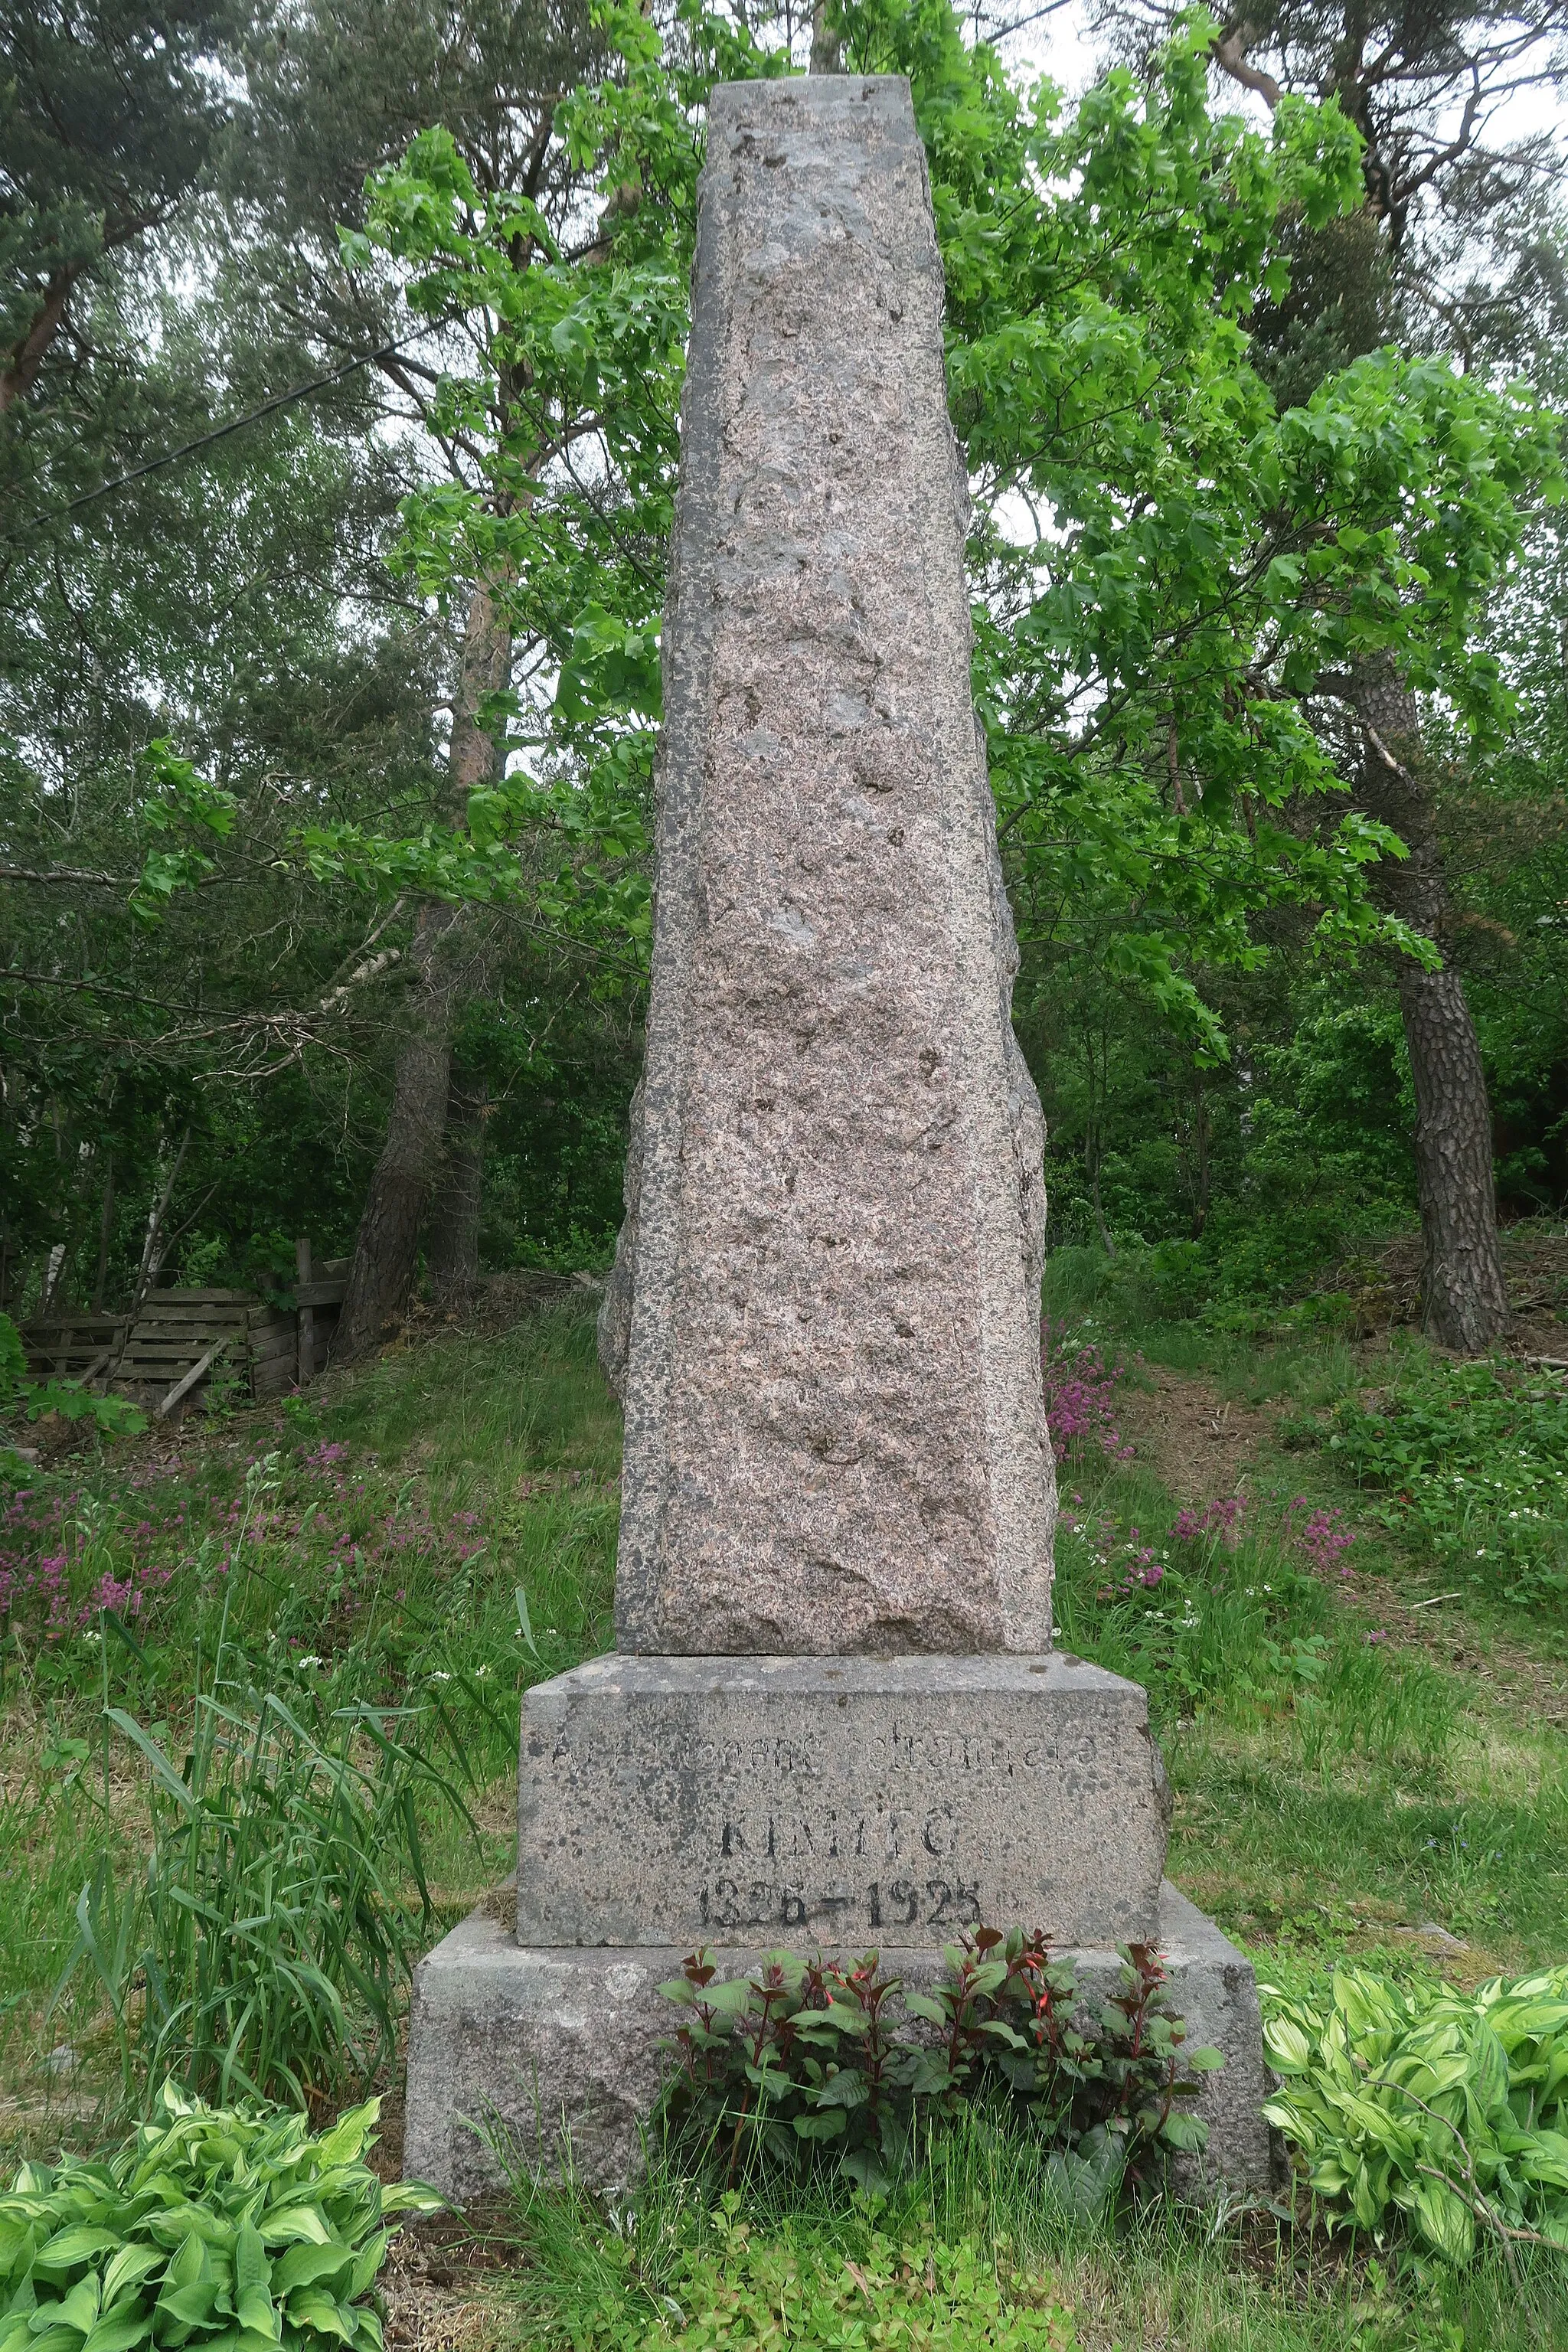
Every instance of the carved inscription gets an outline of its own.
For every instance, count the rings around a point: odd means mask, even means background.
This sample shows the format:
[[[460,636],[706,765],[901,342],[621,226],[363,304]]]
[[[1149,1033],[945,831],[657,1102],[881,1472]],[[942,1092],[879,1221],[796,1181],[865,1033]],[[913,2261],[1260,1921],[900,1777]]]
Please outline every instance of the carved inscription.
[[[891,1808],[808,1815],[791,1811],[732,1811],[724,1817],[720,1834],[720,1857],[728,1862],[738,1857],[800,1864],[841,1859],[890,1864],[949,1860],[953,1851],[955,1827],[951,1808],[923,1812]]]
[[[958,1927],[981,1924],[984,1915],[978,1885],[959,1879],[905,1876],[849,1886],[840,1884],[816,1887],[784,1881],[719,1876],[700,1886],[699,1900],[703,1926],[724,1930],[810,1928],[825,1941],[868,1927],[893,1932],[915,1927]]]
[[[1060,1907],[1054,1893],[1067,1855],[1076,1853],[1074,1819],[1100,1782],[1126,1778],[1117,1738],[1108,1740],[1087,1708],[997,1708],[988,1723],[968,1692],[951,1711],[901,1698],[867,1712],[770,1704],[768,1693],[708,1706],[643,1706],[634,1692],[622,1703],[525,1727],[525,1751],[559,1813],[552,1851],[572,1886],[590,1882],[607,1838],[631,1842],[645,1914],[690,1924],[670,1931],[725,1942],[918,1945],[942,1943],[989,1918]],[[587,1895],[562,1913],[574,1936],[596,1926],[605,1906]],[[623,1933],[621,1909],[609,1925]]]
[[[865,1757],[869,1770],[1007,1779],[1018,1774],[1093,1767],[1100,1759],[1092,1733],[1016,1741],[989,1731],[909,1730],[896,1723]],[[672,1742],[664,1759],[670,1771],[721,1780],[763,1776],[787,1781],[822,1781],[825,1763],[808,1737],[751,1734],[730,1738],[704,1734],[686,1736]],[[646,1747],[628,1732],[613,1738],[563,1728],[556,1737],[550,1757],[553,1765],[568,1764],[580,1773],[618,1776],[629,1766],[644,1769]],[[545,1742],[537,1737],[530,1740],[530,1754],[542,1756]]]
[[[830,1941],[836,1932],[973,1926],[983,1918],[978,1881],[966,1882],[954,1857],[956,1827],[951,1808],[923,1811],[889,1807],[810,1814],[783,1810],[731,1811],[721,1823],[716,1873],[700,1887],[699,1898],[703,1925],[722,1930],[811,1928]]]
[[[1019,1772],[1043,1772],[1067,1766],[1088,1767],[1098,1760],[1098,1744],[1091,1733],[1063,1738],[1049,1737],[1018,1742],[989,1731],[908,1730],[895,1721],[887,1743],[887,1758],[896,1769],[1010,1779]]]
[[[822,1778],[823,1766],[808,1741],[792,1736],[747,1736],[731,1739],[689,1736],[672,1742],[663,1760],[670,1770],[681,1776],[699,1775],[705,1780],[763,1777],[811,1781]],[[616,1780],[631,1769],[640,1777],[647,1765],[647,1744],[628,1732],[613,1738],[567,1727],[558,1732],[549,1756],[552,1767],[566,1764],[581,1776],[605,1774]],[[530,1741],[530,1754],[542,1757],[544,1741]]]

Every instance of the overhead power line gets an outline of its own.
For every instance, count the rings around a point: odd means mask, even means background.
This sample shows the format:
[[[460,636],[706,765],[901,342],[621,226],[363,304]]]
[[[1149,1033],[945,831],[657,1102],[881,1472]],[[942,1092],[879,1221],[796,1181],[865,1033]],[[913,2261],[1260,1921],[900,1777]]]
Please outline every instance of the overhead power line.
[[[15,543],[51,522],[59,520],[132,483],[220,441],[266,417],[338,383],[363,368],[401,352],[416,338],[405,338],[358,356],[328,373],[296,387],[177,447],[147,461],[68,501],[26,519],[18,527],[0,534],[0,544]]]

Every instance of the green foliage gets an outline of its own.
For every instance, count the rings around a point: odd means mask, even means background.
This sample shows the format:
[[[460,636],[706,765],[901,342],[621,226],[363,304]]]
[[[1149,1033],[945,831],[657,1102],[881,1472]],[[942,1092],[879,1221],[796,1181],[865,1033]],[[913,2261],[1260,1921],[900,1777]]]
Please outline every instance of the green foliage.
[[[78,1945],[68,1968],[89,1963],[111,2014],[128,2104],[166,2067],[193,2091],[321,2101],[347,2080],[362,2084],[395,2047],[402,1997],[431,1911],[416,1801],[435,1769],[371,1708],[329,1709],[295,1695],[242,1690],[226,1706],[205,1692],[198,1697],[195,1747],[183,1769],[135,1719],[115,1707],[109,1718],[152,1769],[153,1846],[142,1872],[126,1881],[103,1858],[76,1900]],[[416,1906],[404,1891],[411,1878],[419,1892]]]
[[[429,429],[395,451],[372,368],[29,538],[12,559],[0,621],[0,766],[14,798],[7,1002],[17,1005],[0,1131],[12,1304],[60,1240],[75,1299],[95,1294],[100,1220],[109,1227],[106,1297],[125,1297],[159,1159],[193,1130],[170,1229],[237,1265],[253,1230],[310,1231],[320,1254],[347,1247],[384,1107],[418,901],[482,900],[500,967],[463,1037],[496,1102],[487,1262],[570,1266],[605,1255],[648,942],[652,762],[697,180],[713,80],[791,70],[788,23],[700,5],[534,15],[331,8],[309,0],[280,37],[237,13],[245,67],[209,81],[195,62],[227,10],[178,8],[154,58],[129,6],[94,16],[112,71],[51,36],[0,100],[20,172],[16,321],[35,315],[45,213],[78,278],[39,392],[0,425],[0,451],[58,500],[379,342],[426,338],[397,380]],[[1014,74],[945,0],[871,0],[839,12],[855,68],[908,72],[926,146],[945,278],[952,406],[974,493],[975,673],[1026,964],[1016,1003],[1053,1129],[1052,1206],[1067,1231],[1204,1242],[1193,1291],[1277,1289],[1281,1254],[1256,1230],[1328,1246],[1345,1222],[1406,1208],[1408,1103],[1387,971],[1347,1010],[1343,960],[1374,941],[1412,943],[1378,909],[1376,861],[1396,848],[1341,798],[1351,754],[1310,690],[1349,663],[1391,652],[1439,710],[1443,783],[1551,830],[1561,592],[1537,539],[1521,578],[1520,538],[1555,486],[1551,425],[1531,394],[1429,355],[1370,351],[1284,408],[1248,341],[1311,283],[1313,239],[1360,232],[1358,140],[1340,110],[1287,100],[1263,131],[1211,104],[1208,20],[1184,21],[1142,76],[1117,69],[1073,103]],[[1495,963],[1482,1032],[1509,1081],[1510,1182],[1537,1201],[1561,1192],[1559,884],[1521,835],[1480,892],[1492,930],[1444,937],[1445,954]],[[516,681],[483,699],[504,773],[455,805],[441,743],[461,613],[481,583],[515,631]],[[98,243],[105,156],[48,89],[78,80],[124,134],[116,166],[172,190],[223,149],[199,208],[133,210],[114,263]]]
[[[194,2094],[324,2101],[348,2074],[363,2084],[395,2047],[402,1993],[431,1912],[416,1800],[430,1783],[461,1809],[455,1790],[410,1741],[410,1711],[331,1705],[309,1685],[286,1695],[235,1677],[226,1608],[218,1625],[208,1683],[195,1691],[191,1751],[179,1762],[124,1708],[104,1706],[104,1738],[112,1725],[150,1771],[151,1853],[128,1885],[104,1853],[76,1899],[77,1938],[59,1992],[80,1963],[89,1965],[111,2014],[127,2105],[171,2074]],[[253,1466],[235,1548],[243,1546],[277,1457]]]
[[[1187,969],[1194,955],[1250,970],[1265,956],[1252,919],[1271,907],[1307,909],[1321,949],[1394,943],[1426,959],[1434,952],[1368,898],[1366,868],[1401,845],[1359,814],[1301,824],[1289,810],[1342,787],[1302,706],[1326,669],[1393,650],[1416,684],[1441,687],[1474,729],[1497,730],[1506,708],[1495,667],[1472,644],[1477,612],[1517,554],[1524,500],[1556,490],[1551,422],[1525,391],[1494,392],[1437,362],[1374,353],[1280,417],[1249,363],[1241,317],[1287,278],[1281,224],[1328,221],[1360,199],[1357,138],[1335,108],[1286,101],[1267,137],[1208,110],[1209,19],[1184,23],[1146,84],[1113,70],[1069,112],[1050,85],[1022,92],[942,0],[841,10],[847,50],[860,69],[907,71],[927,149],[948,293],[948,362],[954,417],[986,518],[975,540],[976,689],[1016,884],[1026,899],[1107,893],[1117,907],[1104,967],[1191,1033],[1204,1061],[1224,1056],[1222,1028]],[[712,79],[785,65],[695,5],[668,41],[629,7],[604,20],[616,66],[563,108],[566,139],[604,208],[591,258],[569,262],[530,198],[479,187],[449,134],[432,131],[377,180],[350,259],[391,253],[422,317],[482,323],[483,369],[442,383],[448,428],[487,435],[482,482],[410,499],[404,560],[428,594],[486,579],[521,634],[549,644],[560,677],[550,723],[511,740],[535,764],[497,793],[496,822],[565,824],[567,808],[599,810],[597,845],[557,877],[556,919],[604,937],[619,921],[640,942],[647,915],[613,861],[646,840],[646,716],[658,708],[652,660],[673,488],[700,114]],[[591,413],[609,472],[605,489],[555,459]],[[1053,520],[1019,541],[1006,518],[1019,501]]]
[[[1425,2244],[1450,2263],[1469,2262],[1481,2234],[1527,2233],[1568,2252],[1568,1967],[1510,1982],[1496,1979],[1469,1998],[1448,1990],[1415,1992],[1365,1970],[1341,1968],[1327,2003],[1290,2000],[1267,1988],[1266,2049],[1285,2084],[1264,2112],[1300,2152],[1313,2187],[1345,2209],[1340,2218],[1383,2238],[1397,2221],[1408,2221]]]
[[[503,1338],[448,1340],[393,1357],[337,1392],[315,1388],[285,1410],[289,1444],[246,1509],[245,1474],[254,1438],[27,1470],[0,1524],[0,1694],[7,1749],[27,1760],[0,1816],[0,2062],[8,2074],[39,2031],[79,2050],[82,2096],[135,2105],[161,2070],[184,2079],[188,2056],[216,2083],[237,2027],[243,2072],[282,2059],[309,2092],[331,2080],[352,2092],[404,2013],[409,1961],[511,1865],[509,1833],[471,1828],[472,1790],[515,1782],[519,1690],[609,1643],[618,1426],[596,1366],[590,1313],[533,1313]],[[168,2005],[149,2007],[132,1970],[151,1949]],[[85,1885],[87,1921],[122,2012],[119,2024],[76,1911]],[[525,1587],[538,1656],[521,1642],[513,1590]],[[51,1993],[75,1954],[75,1974],[45,2026]],[[155,1747],[183,1799],[125,1723]],[[498,1791],[480,1818],[506,1821]]]
[[[1186,19],[1144,83],[1114,70],[1068,114],[1049,85],[1026,100],[930,7],[848,12],[852,49],[909,69],[928,144],[949,295],[949,364],[955,419],[988,519],[978,545],[976,681],[999,807],[1024,906],[1106,902],[1114,911],[1100,952],[1104,973],[1149,995],[1210,1061],[1223,1053],[1220,1022],[1192,978],[1191,959],[1255,970],[1268,953],[1254,919],[1267,907],[1310,909],[1321,949],[1386,940],[1431,954],[1368,903],[1364,867],[1400,845],[1360,815],[1286,815],[1342,787],[1303,706],[1327,671],[1388,648],[1423,686],[1442,682],[1476,728],[1497,730],[1507,706],[1491,660],[1473,642],[1484,598],[1518,553],[1525,499],[1558,482],[1551,421],[1528,393],[1492,394],[1440,363],[1373,354],[1280,416],[1249,362],[1239,317],[1284,287],[1288,219],[1327,220],[1359,199],[1355,139],[1335,108],[1281,107],[1269,139],[1208,109],[1209,19]]]
[[[1328,1444],[1356,1477],[1383,1492],[1372,1513],[1392,1528],[1417,1534],[1449,1574],[1518,1603],[1560,1610],[1568,1602],[1568,1393],[1558,1378],[1505,1359],[1459,1364],[1414,1349],[1399,1359],[1390,1384],[1369,1399],[1345,1398],[1336,1407]]]
[[[89,1419],[100,1433],[106,1435],[135,1433],[146,1427],[146,1415],[122,1397],[95,1392],[79,1381],[66,1379],[33,1380],[27,1374],[22,1338],[11,1318],[0,1311],[0,1423],[18,1412],[34,1423],[51,1412],[70,1423]],[[0,1467],[8,1449],[0,1434]]]
[[[1236,1726],[1276,1722],[1289,1727],[1310,1769],[1359,1758],[1404,1773],[1430,1768],[1447,1757],[1455,1734],[1458,1706],[1455,1688],[1426,1658],[1392,1651],[1356,1630],[1335,1626],[1320,1571],[1333,1563],[1336,1513],[1250,1504],[1235,1496],[1210,1506],[1206,1514],[1139,1503],[1136,1522],[1102,1502],[1090,1513],[1069,1506],[1061,1522],[1055,1600],[1060,1637],[1068,1646],[1144,1685],[1161,1720],[1218,1714]]]
[[[0,203],[0,379],[11,402],[30,396],[32,427],[48,427],[56,404],[80,431],[85,376],[101,397],[97,373],[110,374],[123,354],[84,350],[84,296],[109,274],[116,250],[145,236],[190,193],[223,118],[223,107],[210,68],[213,47],[234,25],[233,10],[221,0],[178,0],[150,7],[142,0],[98,0],[87,23],[70,8],[7,8],[0,26],[0,142],[6,159]],[[23,439],[16,471],[26,474],[26,442]],[[71,352],[62,367],[58,342]]]
[[[1217,2050],[1184,2048],[1184,2028],[1169,2005],[1158,1955],[1146,1944],[1125,1948],[1120,1992],[1090,2011],[1081,2000],[1071,1964],[1053,1958],[1044,1938],[980,1927],[943,1950],[947,1973],[931,1994],[915,1993],[881,1971],[876,1952],[849,1967],[774,1951],[754,1975],[721,1979],[709,1953],[697,1952],[660,1991],[687,2013],[672,2044],[679,2068],[666,2090],[661,2113],[680,2137],[721,2157],[730,2178],[760,2157],[789,2169],[809,2168],[816,2158],[865,2188],[884,2191],[916,2147],[966,2101],[1005,2088],[1053,2150],[1064,2192],[1104,2206],[1124,2179],[1175,2151],[1205,2147],[1207,2126],[1189,2111],[1202,2074],[1224,2063]]]
[[[722,2352],[781,2341],[805,2352],[843,2352],[847,2346],[873,2343],[889,2352],[1073,2352],[1078,2340],[1071,2312],[1059,2302],[1050,2282],[1018,2270],[995,2250],[966,2238],[955,2243],[928,2233],[906,2242],[874,2230],[855,2259],[804,2234],[775,2236],[754,2231],[732,2191],[714,2214],[711,2243],[684,2246],[668,2267],[658,2301],[643,2294],[605,2300],[574,2337],[574,2352],[640,2352],[655,2346],[671,2352]]]
[[[146,2352],[170,2344],[237,2352],[317,2352],[331,2344],[383,2352],[382,2321],[367,2301],[399,2214],[437,2210],[443,2200],[416,2183],[384,2189],[364,2159],[380,2102],[347,2112],[329,2132],[312,2137],[302,2117],[247,2107],[219,2109],[187,2101],[165,2084],[153,2116],[119,2152],[97,2162],[68,2156],[53,2165],[25,2164],[0,2201],[0,2352]]]

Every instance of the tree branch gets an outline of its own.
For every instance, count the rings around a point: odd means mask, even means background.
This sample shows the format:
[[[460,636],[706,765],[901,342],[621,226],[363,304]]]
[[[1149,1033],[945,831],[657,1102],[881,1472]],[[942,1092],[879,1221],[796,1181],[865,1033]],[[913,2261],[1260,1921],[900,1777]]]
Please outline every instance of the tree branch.
[[[0,880],[37,884],[79,884],[120,889],[134,888],[136,877],[117,876],[97,871],[69,868],[35,869],[0,863]]]
[[[1247,50],[1259,37],[1256,28],[1244,21],[1230,33],[1217,37],[1212,45],[1212,54],[1224,71],[1240,85],[1262,96],[1272,112],[1277,109],[1283,94],[1280,85],[1267,72],[1247,63]]]

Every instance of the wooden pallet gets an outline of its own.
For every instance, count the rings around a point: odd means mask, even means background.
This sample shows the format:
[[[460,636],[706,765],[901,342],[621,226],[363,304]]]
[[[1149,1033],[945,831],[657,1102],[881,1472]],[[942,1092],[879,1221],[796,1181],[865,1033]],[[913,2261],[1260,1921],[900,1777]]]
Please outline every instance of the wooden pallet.
[[[129,1334],[126,1317],[64,1313],[23,1331],[29,1370],[37,1377],[100,1381],[169,1412],[219,1376],[238,1375],[254,1400],[282,1393],[322,1370],[346,1288],[347,1268],[329,1263],[300,1289],[298,1309],[281,1309],[247,1289],[173,1288],[151,1292]]]

